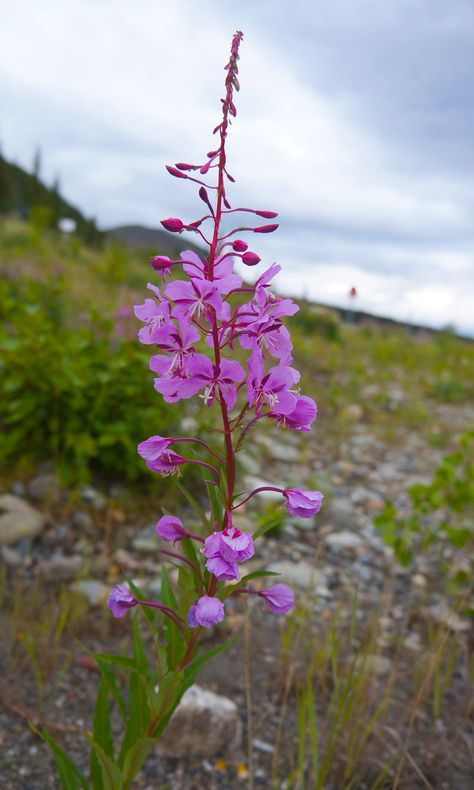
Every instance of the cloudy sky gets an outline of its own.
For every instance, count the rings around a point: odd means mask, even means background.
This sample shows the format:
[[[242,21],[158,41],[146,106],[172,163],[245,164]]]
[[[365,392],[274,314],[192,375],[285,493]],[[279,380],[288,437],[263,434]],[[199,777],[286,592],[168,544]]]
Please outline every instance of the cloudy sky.
[[[266,265],[276,260],[283,266],[278,289],[330,303],[347,304],[349,287],[357,286],[359,308],[437,327],[450,323],[474,336],[474,0],[163,0],[0,0],[0,138],[4,155],[30,169],[36,145],[42,148],[44,177],[51,182],[58,173],[64,195],[104,226],[135,223],[156,227],[162,217],[179,216],[190,222],[201,210],[192,185],[168,177],[162,165],[179,161],[200,161],[212,145],[212,128],[218,123],[225,64],[231,37],[237,27],[243,30],[237,115],[229,142],[230,169],[237,180],[232,196],[234,204],[280,211],[280,230],[255,245]]]

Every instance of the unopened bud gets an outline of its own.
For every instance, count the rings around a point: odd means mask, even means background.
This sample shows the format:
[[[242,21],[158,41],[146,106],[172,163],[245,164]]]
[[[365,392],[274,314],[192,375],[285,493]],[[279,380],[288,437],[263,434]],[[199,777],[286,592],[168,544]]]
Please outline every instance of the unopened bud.
[[[248,248],[248,244],[242,240],[235,240],[232,245],[234,251],[241,253],[241,252],[245,252]]]
[[[274,218],[278,216],[278,213],[273,211],[256,211],[255,213],[259,216],[269,219]]]
[[[199,166],[181,162],[175,164],[175,166],[180,170],[195,170],[199,168]]]
[[[210,162],[209,160],[206,164],[201,167],[199,172],[203,175],[205,175],[209,170],[210,166]]]
[[[179,178],[186,179],[189,177],[183,173],[178,169],[174,167],[167,165],[166,168],[169,173],[173,176]]]
[[[242,259],[243,263],[249,266],[253,266],[258,264],[261,260],[259,256],[255,253],[251,251],[247,251],[249,252],[245,252],[242,256]]]
[[[257,233],[269,233],[274,231],[280,226],[277,224],[271,224],[262,226],[254,228],[253,227],[253,231]]]
[[[184,227],[184,223],[178,218],[169,218],[161,221],[162,226],[167,230],[171,232],[181,232]]]
[[[150,259],[150,264],[156,271],[160,272],[164,272],[172,267],[173,264],[170,258],[165,256],[155,256]]]

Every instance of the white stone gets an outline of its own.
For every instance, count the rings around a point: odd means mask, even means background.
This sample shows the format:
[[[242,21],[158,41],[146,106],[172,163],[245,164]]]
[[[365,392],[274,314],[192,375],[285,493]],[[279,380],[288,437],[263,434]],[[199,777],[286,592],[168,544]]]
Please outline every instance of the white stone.
[[[0,495],[0,545],[7,545],[14,544],[25,538],[33,538],[39,535],[45,525],[46,520],[42,513],[41,513],[22,499],[10,494]]]
[[[257,488],[268,486],[272,486],[274,487],[278,485],[274,482],[268,482],[259,478],[251,476],[247,476],[245,479],[245,485],[249,492]],[[258,493],[253,501],[256,502],[259,500],[261,501],[282,500],[282,494],[276,491],[263,491]]]
[[[305,561],[296,563],[288,561],[279,561],[272,564],[268,567],[269,571],[280,574],[280,577],[274,579],[274,583],[281,582],[307,589],[311,589],[315,592],[319,592],[327,589],[327,580],[324,574]]]
[[[104,605],[106,602],[111,588],[98,580],[81,580],[71,584],[70,589],[74,592],[84,596],[92,607],[98,607]]]
[[[362,547],[364,542],[360,536],[348,530],[343,530],[343,531],[330,534],[326,536],[325,541],[328,546],[332,548],[355,549]]]
[[[161,755],[181,758],[190,756],[211,757],[221,754],[232,755],[241,748],[242,726],[237,706],[232,700],[196,685],[186,691],[158,743],[158,751]]]

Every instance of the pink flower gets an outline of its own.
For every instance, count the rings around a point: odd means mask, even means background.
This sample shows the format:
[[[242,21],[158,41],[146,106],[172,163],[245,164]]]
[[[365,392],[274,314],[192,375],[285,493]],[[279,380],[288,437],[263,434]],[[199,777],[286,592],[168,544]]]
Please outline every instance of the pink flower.
[[[291,413],[284,415],[271,412],[269,414],[274,420],[284,427],[302,432],[310,432],[312,422],[316,419],[317,413],[317,406],[314,400],[307,396],[302,396],[297,398],[296,405],[294,409]]]
[[[232,525],[231,515],[227,513],[226,527],[221,531],[215,531],[205,541],[203,553],[207,559],[206,568],[219,579],[238,580],[239,576],[237,564],[250,559],[254,553],[253,537],[248,533],[237,529]]]
[[[323,499],[323,494],[318,491],[304,491],[297,489],[287,489],[282,492],[287,500],[287,509],[292,515],[307,518],[311,518],[321,510]]]
[[[114,586],[111,591],[108,600],[108,607],[111,611],[114,617],[119,618],[125,616],[129,608],[136,606],[138,602],[137,600],[125,586]]]
[[[170,321],[170,310],[169,303],[160,294],[157,288],[153,289],[159,300],[158,302],[150,298],[145,299],[143,305],[134,305],[134,311],[137,318],[147,325],[139,329],[138,338],[142,344],[151,344],[155,343],[160,331],[164,329]]]
[[[181,280],[177,280],[168,284],[165,292],[167,297],[175,303],[173,314],[174,317],[185,317],[189,320],[195,317],[209,316],[209,308],[213,308],[219,317],[222,315],[224,305],[222,299],[215,285],[207,280],[195,278],[188,282]],[[227,311],[228,306],[225,305]]]
[[[259,596],[265,599],[268,609],[275,614],[286,614],[293,608],[294,602],[294,595],[293,590],[283,583],[277,583],[271,587],[258,593]]]
[[[220,294],[227,294],[231,291],[240,288],[242,284],[242,278],[233,272],[233,261],[231,257],[223,259],[221,257],[217,257],[214,264],[213,271],[213,284]],[[191,250],[182,252],[180,257],[184,262],[183,269],[192,280],[206,280],[208,273],[208,266],[207,262],[201,260],[199,256]]]
[[[154,461],[160,458],[167,449],[173,442],[173,439],[162,437],[158,435],[155,435],[146,440],[142,441],[138,446],[138,453],[145,461]]]
[[[290,388],[299,380],[299,374],[295,369],[281,365],[271,368],[265,375],[263,356],[259,348],[255,347],[248,361],[249,376],[247,384],[248,392],[248,400],[251,405],[255,404],[256,413],[259,414],[263,408],[268,407],[273,413],[282,414],[288,414],[294,411],[297,403],[297,398]]]
[[[224,616],[224,607],[222,602],[218,598],[207,596],[203,596],[188,610],[188,625],[192,628],[200,626],[209,628],[223,620]]]
[[[165,515],[156,523],[156,532],[160,537],[169,542],[176,542],[182,540],[187,537],[189,533],[184,528],[181,520],[175,516]]]
[[[218,367],[212,364],[211,360],[203,354],[195,354],[189,361],[187,370],[197,391],[206,387],[204,398],[206,405],[211,405],[219,391],[229,410],[236,404],[236,393],[235,382],[241,382],[245,377],[245,372],[238,362],[222,358]]]
[[[237,565],[237,561],[236,552],[230,547],[222,541],[222,532],[213,532],[206,540],[204,545],[203,554],[207,559],[206,566],[207,570],[220,580],[224,579],[229,581],[234,580],[238,580],[240,577]]]
[[[172,325],[164,338],[158,338],[157,346],[166,354],[159,354],[155,355],[150,358],[150,369],[154,372],[161,376],[170,376],[176,372],[180,375],[186,375],[186,364],[189,359],[195,352],[194,344],[200,340],[200,334],[199,330],[185,319],[183,318],[177,320],[177,326]]]
[[[179,471],[179,466],[186,463],[186,459],[183,457],[172,451],[165,451],[160,457],[154,460],[147,461],[147,465],[150,470],[166,476],[174,474]]]
[[[238,563],[243,562],[251,558],[254,554],[254,548],[253,539],[251,535],[232,526],[226,526],[220,534],[222,543],[231,548],[235,555],[236,560]]]

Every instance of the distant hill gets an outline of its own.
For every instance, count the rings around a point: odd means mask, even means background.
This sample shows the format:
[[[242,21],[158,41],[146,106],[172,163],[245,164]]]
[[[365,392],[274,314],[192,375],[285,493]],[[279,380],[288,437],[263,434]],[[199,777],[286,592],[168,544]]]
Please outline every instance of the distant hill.
[[[98,229],[93,219],[88,219],[75,207],[66,201],[60,194],[58,185],[51,187],[46,186],[39,177],[39,166],[37,173],[30,173],[21,167],[8,161],[0,153],[0,214],[11,215],[30,220],[34,224],[39,225],[43,228],[57,228],[60,221],[66,219],[73,220],[75,224],[75,229],[74,233],[87,243],[97,246],[103,241],[103,235]]]
[[[177,234],[173,234],[164,230],[146,227],[139,225],[126,225],[112,228],[104,231],[107,239],[118,243],[130,249],[136,249],[152,251],[172,257],[176,257],[180,252],[186,249],[191,249],[202,255],[204,251],[191,242],[187,241]]]

